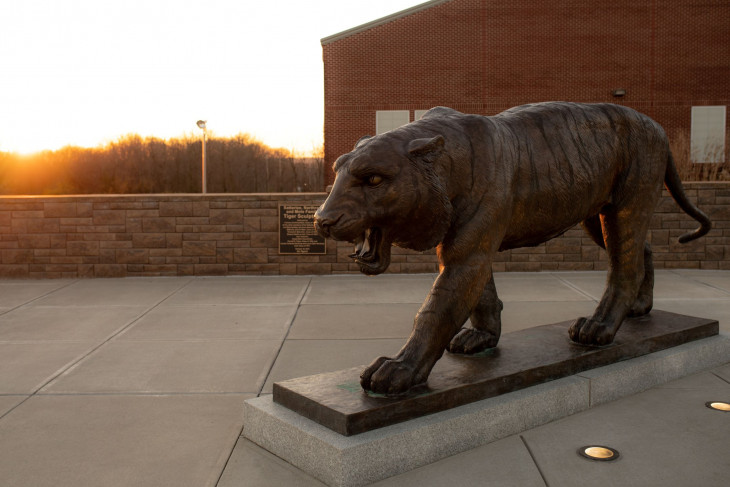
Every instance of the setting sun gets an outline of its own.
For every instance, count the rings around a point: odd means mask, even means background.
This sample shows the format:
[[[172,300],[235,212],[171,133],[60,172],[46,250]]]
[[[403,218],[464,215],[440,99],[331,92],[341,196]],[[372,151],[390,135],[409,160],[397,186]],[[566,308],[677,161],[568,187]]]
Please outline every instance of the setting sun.
[[[201,134],[194,121],[207,118],[211,132],[223,137],[247,132],[269,145],[305,153],[322,144],[323,108],[323,79],[321,38],[421,3],[417,0],[345,1],[341,0],[245,2],[226,0],[208,2],[141,0],[113,3],[84,0],[61,2],[49,0],[28,0],[21,2],[5,2],[0,8],[0,61],[3,71],[0,81],[0,151],[26,153],[72,145],[91,147],[110,142],[128,133],[165,138]]]

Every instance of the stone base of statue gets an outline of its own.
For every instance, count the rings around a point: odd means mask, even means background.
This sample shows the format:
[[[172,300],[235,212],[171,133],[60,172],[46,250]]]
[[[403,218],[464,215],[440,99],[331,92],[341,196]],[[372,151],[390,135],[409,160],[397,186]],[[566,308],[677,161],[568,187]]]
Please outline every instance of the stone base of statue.
[[[497,349],[477,356],[444,355],[429,377],[428,386],[405,397],[392,398],[365,393],[359,386],[358,377],[362,367],[275,383],[274,395],[246,401],[244,436],[330,486],[354,487],[368,484],[575,413],[726,362],[730,354],[730,337],[718,334],[718,321],[653,310],[650,315],[625,321],[613,344],[603,347],[586,347],[570,342],[567,331],[571,322],[541,326],[503,335]]]

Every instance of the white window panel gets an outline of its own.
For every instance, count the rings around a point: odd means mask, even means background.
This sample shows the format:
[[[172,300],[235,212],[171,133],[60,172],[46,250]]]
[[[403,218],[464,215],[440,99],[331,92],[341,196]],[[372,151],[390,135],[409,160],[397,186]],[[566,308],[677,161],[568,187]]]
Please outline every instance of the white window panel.
[[[423,116],[428,110],[415,110],[414,113],[414,120],[420,120]]]
[[[407,110],[389,110],[385,111],[376,111],[376,134],[381,134],[407,124],[410,122],[410,112]]]
[[[696,106],[692,107],[691,130],[691,158],[692,162],[701,163],[725,163],[726,112],[726,106]]]

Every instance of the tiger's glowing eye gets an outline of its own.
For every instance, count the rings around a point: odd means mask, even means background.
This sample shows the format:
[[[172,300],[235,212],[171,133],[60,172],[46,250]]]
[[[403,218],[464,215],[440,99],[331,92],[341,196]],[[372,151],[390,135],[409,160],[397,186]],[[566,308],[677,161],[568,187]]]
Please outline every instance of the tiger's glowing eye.
[[[382,176],[377,175],[373,175],[369,177],[367,181],[368,185],[372,186],[376,186],[380,184],[383,180]]]

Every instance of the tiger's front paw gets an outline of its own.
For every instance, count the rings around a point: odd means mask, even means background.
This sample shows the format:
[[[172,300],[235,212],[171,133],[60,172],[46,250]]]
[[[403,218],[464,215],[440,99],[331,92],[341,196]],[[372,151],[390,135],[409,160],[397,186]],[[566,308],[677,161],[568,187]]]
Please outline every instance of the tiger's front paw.
[[[482,352],[487,349],[496,347],[499,337],[490,332],[469,328],[462,328],[458,334],[452,339],[448,347],[449,352],[457,354],[466,354],[470,355]]]
[[[572,341],[585,345],[602,346],[612,343],[616,332],[618,328],[612,322],[603,322],[590,318],[582,317],[577,319],[569,329],[569,335]]]
[[[412,388],[425,382],[426,377],[421,377],[413,367],[406,363],[401,359],[393,359],[386,357],[379,357],[370,366],[365,369],[361,375],[361,385],[365,390],[377,393],[389,395],[398,395],[406,393]]]

